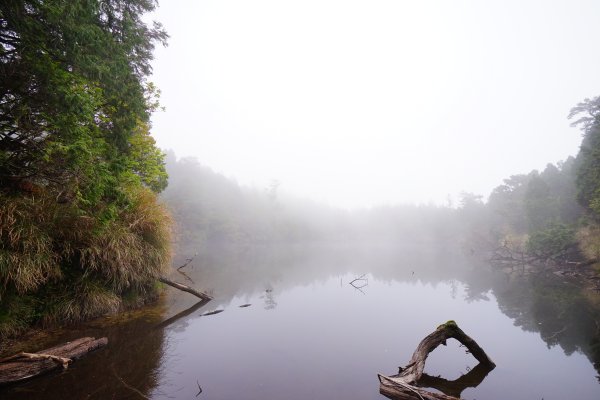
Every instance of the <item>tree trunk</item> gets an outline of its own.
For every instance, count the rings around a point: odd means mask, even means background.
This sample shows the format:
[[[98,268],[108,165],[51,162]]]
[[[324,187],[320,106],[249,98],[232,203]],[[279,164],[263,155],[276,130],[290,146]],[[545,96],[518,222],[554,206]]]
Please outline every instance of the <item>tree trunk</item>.
[[[5,384],[22,381],[59,368],[67,368],[70,363],[77,359],[94,350],[104,346],[109,342],[106,337],[98,339],[90,337],[85,337],[67,343],[43,350],[37,353],[19,353],[13,356],[0,360],[0,385]]]

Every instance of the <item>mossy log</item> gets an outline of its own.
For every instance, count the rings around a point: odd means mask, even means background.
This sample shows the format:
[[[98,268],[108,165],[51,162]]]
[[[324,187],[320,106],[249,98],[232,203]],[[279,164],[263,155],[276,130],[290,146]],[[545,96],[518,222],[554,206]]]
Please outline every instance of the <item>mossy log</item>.
[[[90,352],[104,346],[108,343],[108,338],[104,338],[96,339],[92,337],[84,337],[76,340],[34,353],[28,353],[22,352],[0,360],[0,385],[18,382],[61,368],[67,368],[69,364]]]
[[[450,321],[440,326],[422,340],[417,347],[410,361],[404,368],[400,368],[399,374],[392,376],[378,375],[380,383],[380,392],[389,397],[400,400],[456,400],[457,397],[427,391],[417,386],[423,375],[426,360],[429,354],[440,345],[446,345],[446,340],[450,338],[454,338],[466,347],[471,354],[479,361],[481,367],[478,366],[480,370],[485,370],[483,377],[496,366],[482,348],[471,338],[462,331],[454,321]],[[451,393],[460,395],[461,390]]]

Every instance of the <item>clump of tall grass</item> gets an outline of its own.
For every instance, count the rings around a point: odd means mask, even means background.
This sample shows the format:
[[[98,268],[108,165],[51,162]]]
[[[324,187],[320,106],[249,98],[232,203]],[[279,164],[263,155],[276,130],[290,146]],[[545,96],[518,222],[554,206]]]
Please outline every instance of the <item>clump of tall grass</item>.
[[[124,304],[123,298],[129,304],[141,303],[140,299],[154,297],[157,287],[156,278],[162,274],[170,263],[171,253],[171,218],[165,206],[158,202],[157,196],[149,189],[137,187],[126,191],[128,197],[121,207],[104,219],[98,217],[103,210],[97,210],[98,215],[85,215],[74,205],[57,203],[55,198],[42,194],[35,196],[14,196],[0,193],[0,337],[16,333],[32,322],[50,323],[79,321],[119,310]]]
[[[99,276],[105,282],[110,285],[115,292],[122,293],[131,289],[139,292],[143,292],[150,288],[154,288],[153,282],[164,272],[169,263],[171,256],[171,218],[165,206],[158,202],[156,195],[149,190],[142,188],[134,190],[130,195],[130,204],[113,220],[100,229],[98,233],[90,237],[84,246],[76,250],[79,256],[79,264],[85,275]]]
[[[25,295],[18,296],[11,295],[7,296],[4,296],[0,304],[0,338],[15,336],[26,329],[33,321],[37,315],[36,311],[38,307],[37,301],[33,296]],[[2,346],[0,344],[0,351]]]
[[[46,325],[61,322],[75,322],[118,311],[122,303],[121,298],[114,291],[102,285],[102,283],[96,280],[80,277],[74,282],[65,282],[50,289],[48,294],[50,298],[42,318],[42,322]]]
[[[0,301],[3,294],[10,286],[20,294],[35,290],[50,280],[61,276],[61,271],[59,265],[60,255],[55,252],[52,236],[53,221],[56,211],[52,203],[42,197],[35,198],[29,197],[13,197],[5,195],[0,195]]]
[[[582,227],[576,232],[576,238],[579,245],[579,248],[585,257],[589,260],[600,260],[600,226],[594,224],[590,224]]]

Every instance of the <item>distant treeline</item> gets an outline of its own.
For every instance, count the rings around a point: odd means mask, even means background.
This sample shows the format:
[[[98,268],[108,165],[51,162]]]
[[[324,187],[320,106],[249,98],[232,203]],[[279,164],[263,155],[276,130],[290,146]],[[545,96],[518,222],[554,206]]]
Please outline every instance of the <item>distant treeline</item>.
[[[276,183],[264,188],[252,188],[243,186],[201,164],[197,160],[186,158],[177,160],[173,152],[168,152],[166,160],[170,186],[160,195],[169,206],[175,219],[177,242],[187,247],[210,243],[261,244],[279,242],[291,243],[323,241],[336,242],[396,242],[409,241],[415,243],[440,244],[444,242],[455,242],[456,232],[459,228],[460,212],[450,208],[432,205],[403,205],[351,211],[343,210],[286,195]]]
[[[462,193],[457,205],[397,205],[350,211],[336,209],[306,200],[295,199],[282,193],[277,183],[261,189],[246,187],[201,165],[196,159],[177,159],[171,151],[167,157],[167,168],[171,183],[162,196],[173,211],[177,227],[178,243],[193,247],[205,243],[226,243],[249,244],[283,242],[293,243],[310,241],[412,243],[459,247],[468,252],[489,251],[499,247],[533,257],[541,261],[595,260],[600,252],[600,131],[600,99],[596,98],[582,102],[572,110],[571,116],[582,129],[584,136],[579,154],[556,164],[548,164],[544,170],[511,176],[494,189],[486,202],[481,195]]]

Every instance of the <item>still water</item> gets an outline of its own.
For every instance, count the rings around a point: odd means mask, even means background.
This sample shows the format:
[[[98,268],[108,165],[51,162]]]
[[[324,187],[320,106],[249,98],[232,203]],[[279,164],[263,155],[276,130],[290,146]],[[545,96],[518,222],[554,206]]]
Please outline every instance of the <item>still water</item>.
[[[450,318],[482,346],[497,365],[476,388],[465,388],[461,395],[465,399],[600,399],[600,385],[594,364],[599,354],[600,319],[594,300],[582,295],[575,284],[554,276],[493,273],[485,263],[457,254],[372,246],[362,248],[338,246],[281,247],[204,249],[184,270],[189,277],[174,273],[173,278],[213,293],[213,301],[195,306],[193,296],[169,290],[159,304],[123,318],[114,316],[59,333],[47,339],[50,344],[85,335],[109,337],[109,346],[78,361],[68,370],[0,391],[1,399],[333,399],[382,399],[376,373],[391,375],[407,363],[420,340]],[[431,353],[425,369],[428,374],[452,381],[469,372],[478,363],[453,340]]]

